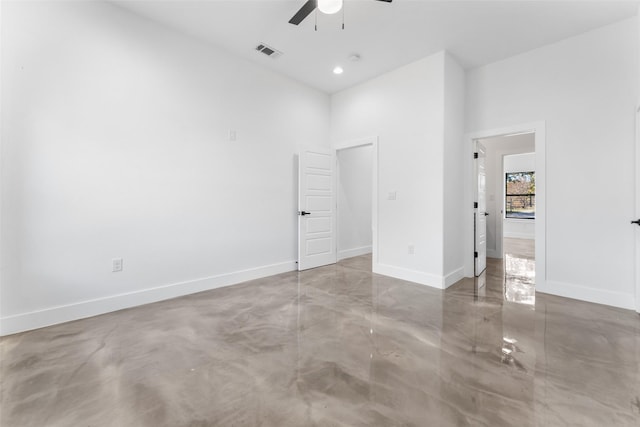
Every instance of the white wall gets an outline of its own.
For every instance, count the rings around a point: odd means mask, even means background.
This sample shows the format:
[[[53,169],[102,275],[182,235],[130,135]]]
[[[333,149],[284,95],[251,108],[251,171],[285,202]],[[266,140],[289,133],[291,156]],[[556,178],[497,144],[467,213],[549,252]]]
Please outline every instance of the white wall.
[[[331,102],[332,141],[358,140],[375,134],[379,141],[378,183],[379,187],[378,226],[378,264],[373,266],[376,272],[438,287],[448,286],[444,265],[444,223],[445,104],[445,67],[455,73],[453,60],[441,52],[383,75],[352,88],[332,95]],[[451,111],[459,111],[461,89],[449,95]],[[448,128],[447,142],[455,143],[456,133]],[[449,87],[463,84],[463,80],[452,77]],[[452,269],[460,271],[460,266]]]
[[[535,140],[533,134],[521,134],[517,135],[487,138],[480,140],[486,149],[486,164],[487,211],[489,215],[487,219],[487,256],[493,258],[502,258],[502,242],[504,223],[503,217],[504,195],[503,158],[508,155],[531,152],[535,150]]]
[[[2,334],[31,328],[294,269],[296,254],[296,173],[293,156],[299,143],[328,145],[329,96],[123,11],[108,4],[89,2],[2,2],[2,253],[1,300]],[[124,272],[111,273],[111,259],[124,257]],[[228,141],[228,130],[237,130],[237,141]]]
[[[634,186],[634,117],[638,80],[638,51],[637,19],[633,18],[470,71],[467,76],[467,130],[471,132],[545,120],[546,127],[546,277],[537,277],[537,288],[542,291],[632,309],[634,263],[633,259],[634,245],[628,223],[633,214]],[[583,180],[581,185],[576,185],[576,175]]]
[[[503,189],[500,199],[504,207],[505,194],[504,196],[504,178],[506,173],[517,172],[535,172],[535,153],[528,153],[524,154],[505,155],[503,158],[503,170],[500,177],[502,182],[501,188]],[[511,238],[535,239],[535,219],[522,219],[506,218],[502,215],[504,225],[503,228],[503,237]]]
[[[371,252],[372,238],[372,177],[373,147],[369,145],[355,147],[337,151],[338,171],[338,210],[338,260]]]
[[[465,72],[453,58],[447,54],[445,58],[444,121],[444,168],[443,172],[444,186],[444,267],[445,286],[449,286],[464,277],[464,251],[465,247],[464,232],[464,206],[465,202],[464,193],[464,159],[465,150],[463,149],[465,96]]]
[[[531,152],[530,153],[526,153],[506,155],[503,158],[503,172],[502,174],[503,178],[506,173],[527,172],[535,172],[535,153]]]

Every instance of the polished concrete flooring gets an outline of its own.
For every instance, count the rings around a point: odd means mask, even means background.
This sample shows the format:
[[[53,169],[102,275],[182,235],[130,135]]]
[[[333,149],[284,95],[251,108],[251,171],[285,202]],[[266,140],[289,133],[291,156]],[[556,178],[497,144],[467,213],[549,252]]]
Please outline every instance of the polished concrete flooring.
[[[534,295],[530,276],[531,256],[508,252],[509,258],[490,261],[485,277],[464,280],[443,291],[370,273],[371,257],[356,257],[330,266],[299,273],[294,272],[190,296],[6,337],[1,340],[1,426],[172,426],[538,426],[640,426],[640,317],[633,312],[541,294]],[[524,265],[524,272],[513,268]]]

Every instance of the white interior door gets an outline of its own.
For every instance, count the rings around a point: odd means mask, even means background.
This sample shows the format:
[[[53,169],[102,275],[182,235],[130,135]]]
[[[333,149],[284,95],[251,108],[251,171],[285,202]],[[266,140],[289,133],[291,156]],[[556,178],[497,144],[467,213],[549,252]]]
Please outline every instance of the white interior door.
[[[299,155],[299,186],[298,209],[298,270],[304,270],[320,266],[336,263],[337,259],[336,248],[336,226],[335,173],[335,156],[331,150],[320,148],[302,149]]]
[[[634,221],[640,221],[640,106],[636,113],[636,160],[635,171],[636,177],[635,216]],[[640,314],[640,223],[634,223],[635,231],[635,244],[636,266],[636,311]]]
[[[474,156],[475,160],[476,194],[474,206],[474,238],[475,276],[479,276],[486,268],[487,246],[487,224],[486,217],[488,214],[486,211],[486,172],[485,167],[486,153],[485,148],[479,141],[475,141],[475,151]]]

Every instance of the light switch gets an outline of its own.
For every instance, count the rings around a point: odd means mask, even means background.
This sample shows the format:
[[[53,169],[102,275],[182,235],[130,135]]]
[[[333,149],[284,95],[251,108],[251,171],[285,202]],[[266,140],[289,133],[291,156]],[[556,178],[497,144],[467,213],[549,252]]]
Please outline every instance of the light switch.
[[[393,192],[389,192],[388,195],[388,200],[396,200],[397,196],[397,194],[394,190]]]

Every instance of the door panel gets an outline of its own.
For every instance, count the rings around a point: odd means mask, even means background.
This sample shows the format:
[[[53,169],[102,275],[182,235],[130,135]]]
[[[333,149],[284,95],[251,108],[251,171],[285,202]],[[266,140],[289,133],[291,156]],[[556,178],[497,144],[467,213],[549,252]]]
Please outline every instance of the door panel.
[[[477,154],[475,161],[476,195],[475,200],[477,204],[474,215],[475,221],[474,229],[475,233],[474,239],[475,245],[475,276],[479,276],[486,268],[487,245],[486,196],[486,172],[485,168],[486,152],[485,148],[479,141],[475,142],[476,148],[475,153]]]
[[[635,216],[634,220],[640,220],[640,106],[636,112],[636,163],[635,167],[636,183],[635,199],[636,203]],[[640,314],[640,225],[634,225],[635,229],[635,244],[636,266],[636,311]]]
[[[337,258],[336,251],[335,172],[335,158],[331,150],[318,148],[301,150],[299,157],[298,234],[299,238],[298,247],[298,270],[304,270],[320,266],[336,263]]]

